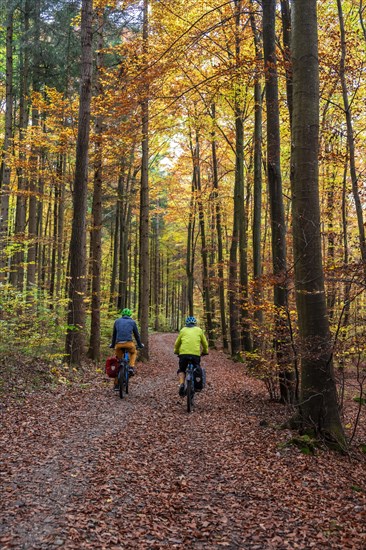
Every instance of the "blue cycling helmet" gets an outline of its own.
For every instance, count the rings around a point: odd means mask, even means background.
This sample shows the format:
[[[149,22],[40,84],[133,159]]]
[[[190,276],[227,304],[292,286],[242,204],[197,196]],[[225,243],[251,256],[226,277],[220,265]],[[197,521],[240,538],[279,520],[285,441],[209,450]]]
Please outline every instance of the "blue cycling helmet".
[[[190,325],[196,325],[197,323],[197,319],[193,316],[188,316],[185,321],[185,323],[187,326]]]

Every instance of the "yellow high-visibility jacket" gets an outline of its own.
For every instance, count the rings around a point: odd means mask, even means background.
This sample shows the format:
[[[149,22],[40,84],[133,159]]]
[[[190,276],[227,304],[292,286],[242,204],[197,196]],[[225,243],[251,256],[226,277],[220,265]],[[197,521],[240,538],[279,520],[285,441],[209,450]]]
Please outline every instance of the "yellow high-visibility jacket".
[[[208,343],[203,331],[200,327],[194,326],[188,326],[182,328],[177,339],[175,343],[174,349],[174,353],[181,355],[192,355],[201,356],[201,345],[202,347],[202,353],[207,354],[208,352]]]

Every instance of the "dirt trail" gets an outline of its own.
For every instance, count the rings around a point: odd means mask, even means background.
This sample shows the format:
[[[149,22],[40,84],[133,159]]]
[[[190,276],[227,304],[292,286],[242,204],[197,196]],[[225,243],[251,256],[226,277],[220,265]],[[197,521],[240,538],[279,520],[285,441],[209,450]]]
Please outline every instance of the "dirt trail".
[[[282,446],[290,437],[289,432],[277,429],[286,414],[281,406],[269,402],[261,384],[248,378],[240,365],[235,365],[220,352],[212,352],[204,359],[208,380],[207,390],[197,395],[195,409],[189,416],[177,392],[176,359],[172,351],[175,335],[157,334],[151,337],[151,359],[149,365],[140,366],[137,376],[131,380],[130,395],[121,401],[111,388],[100,374],[82,388],[65,388],[53,394],[47,393],[30,395],[24,403],[3,410],[0,440],[2,453],[0,547],[23,549],[133,549],[180,548],[191,549],[325,549],[366,548],[366,507],[365,462],[350,463],[347,458],[321,451],[314,457],[302,455],[297,448]]]

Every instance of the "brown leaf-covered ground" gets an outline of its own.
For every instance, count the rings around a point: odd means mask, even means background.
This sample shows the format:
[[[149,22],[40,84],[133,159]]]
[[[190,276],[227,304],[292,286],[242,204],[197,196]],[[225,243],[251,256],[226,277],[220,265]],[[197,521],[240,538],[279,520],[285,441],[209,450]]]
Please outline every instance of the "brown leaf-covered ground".
[[[2,454],[0,547],[26,549],[134,549],[184,548],[189,549],[359,549],[366,548],[366,510],[365,455],[352,452],[348,457],[319,449],[314,456],[303,455],[297,447],[284,445],[293,434],[278,428],[288,414],[281,405],[270,402],[261,383],[246,376],[243,366],[231,362],[218,350],[204,359],[209,382],[204,392],[196,396],[195,410],[188,415],[183,400],[178,397],[176,372],[177,360],[172,351],[175,335],[157,334],[151,338],[151,359],[148,365],[140,365],[137,376],[131,380],[130,394],[122,401],[111,389],[111,381],[100,374],[91,374],[82,385],[54,389],[31,394],[20,402],[7,401],[1,410],[0,442]]]

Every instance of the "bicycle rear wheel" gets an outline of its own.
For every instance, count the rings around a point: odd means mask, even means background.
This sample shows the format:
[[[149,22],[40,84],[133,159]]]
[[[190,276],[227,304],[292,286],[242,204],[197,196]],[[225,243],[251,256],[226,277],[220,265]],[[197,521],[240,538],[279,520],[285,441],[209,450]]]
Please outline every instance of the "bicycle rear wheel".
[[[190,413],[193,407],[193,399],[194,393],[193,384],[193,380],[188,378],[187,383],[186,389],[187,393],[187,412]]]
[[[129,367],[128,363],[125,367],[125,377],[124,375],[125,390],[126,396],[129,392]]]
[[[122,399],[123,397],[124,386],[125,370],[125,365],[123,364],[120,369],[118,375],[119,393],[120,398]]]

